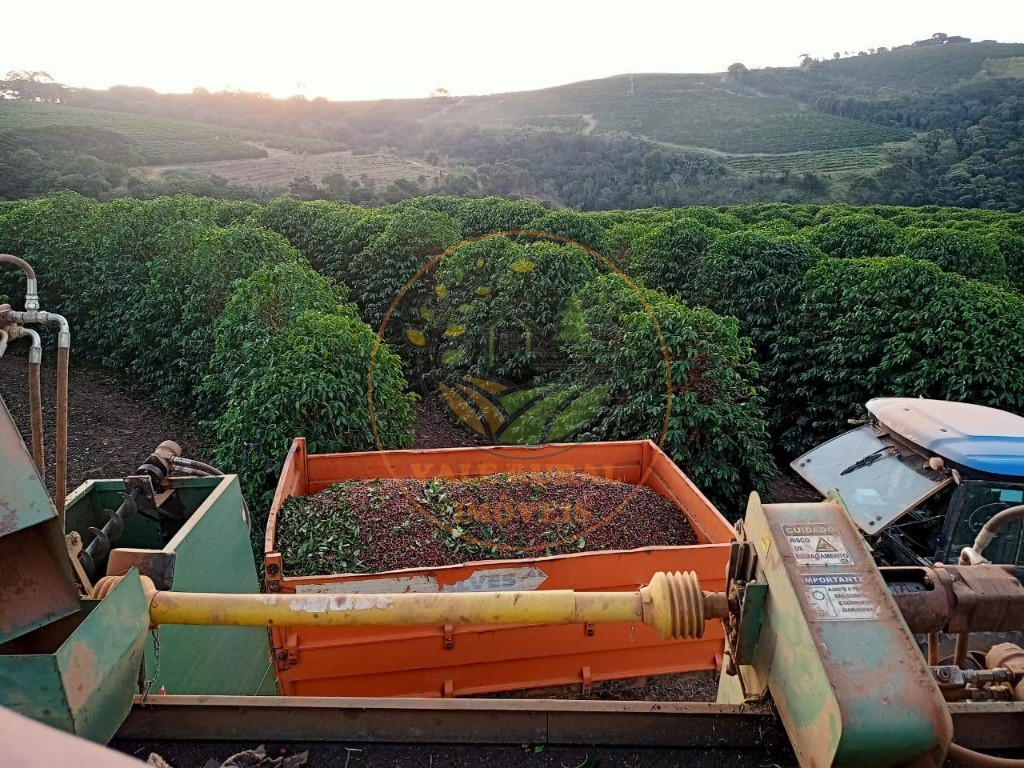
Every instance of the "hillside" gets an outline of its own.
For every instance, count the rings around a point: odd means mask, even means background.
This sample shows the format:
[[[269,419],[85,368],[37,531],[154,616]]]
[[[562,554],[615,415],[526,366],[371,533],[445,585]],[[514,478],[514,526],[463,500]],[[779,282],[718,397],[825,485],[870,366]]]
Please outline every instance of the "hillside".
[[[592,131],[625,133],[690,148],[697,147],[737,154],[754,153],[783,153],[872,145],[909,138],[905,129],[866,124],[810,110],[793,99],[769,95],[735,82],[728,75],[702,76],[662,74],[638,74],[590,81],[537,91],[461,99],[432,121],[498,126],[517,125],[578,128],[581,124],[557,118],[590,118]]]
[[[23,132],[41,127],[60,128],[102,129],[122,135],[142,164],[181,163],[264,157],[267,152],[253,144],[257,142],[283,150],[310,152],[324,152],[336,148],[336,144],[320,138],[304,138],[251,129],[232,129],[198,122],[82,108],[74,105],[8,101],[0,101],[0,132]]]
[[[273,98],[245,93],[166,95],[143,88],[118,87],[103,91],[75,90],[69,106],[0,101],[0,170],[26,180],[0,192],[6,198],[40,193],[60,186],[29,183],[42,172],[72,166],[62,185],[101,197],[122,194],[149,195],[181,190],[232,197],[266,197],[286,190],[300,198],[323,197],[369,205],[424,193],[503,194],[581,209],[768,201],[946,204],[1018,209],[1024,204],[1024,173],[1012,160],[1020,154],[1024,97],[1024,44],[923,41],[915,45],[788,68],[748,70],[739,65],[722,74],[630,74],[533,91],[479,96],[352,102]],[[13,153],[26,147],[42,157],[35,171],[9,161]],[[122,170],[99,169],[106,183],[83,184],[98,173],[89,159],[81,173],[82,156],[112,163]],[[62,135],[61,157],[49,162],[47,146],[55,131]]]

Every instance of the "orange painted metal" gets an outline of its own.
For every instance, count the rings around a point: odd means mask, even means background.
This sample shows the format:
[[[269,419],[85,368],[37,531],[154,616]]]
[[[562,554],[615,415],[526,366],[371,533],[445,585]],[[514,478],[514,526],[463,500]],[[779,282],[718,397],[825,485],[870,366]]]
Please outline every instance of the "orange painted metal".
[[[267,588],[274,592],[399,591],[414,589],[438,591],[482,583],[486,589],[505,588],[510,572],[531,574],[540,589],[609,590],[634,591],[658,570],[694,570],[706,591],[723,590],[733,528],[685,475],[652,441],[638,441],[561,445],[470,448],[308,455],[303,438],[294,440],[284,464],[267,525],[265,551]],[[700,543],[693,546],[672,546],[507,560],[491,560],[452,566],[405,569],[372,574],[332,574],[296,578],[283,573],[281,555],[275,548],[276,522],[283,502],[290,496],[314,493],[338,481],[384,477],[475,477],[499,472],[574,471],[647,486],[674,502],[688,519]],[[274,627],[272,633],[279,687],[283,695],[316,696],[452,696],[570,684],[586,687],[603,680],[718,668],[724,643],[721,622],[712,620],[700,640],[664,641],[643,624],[461,627]]]

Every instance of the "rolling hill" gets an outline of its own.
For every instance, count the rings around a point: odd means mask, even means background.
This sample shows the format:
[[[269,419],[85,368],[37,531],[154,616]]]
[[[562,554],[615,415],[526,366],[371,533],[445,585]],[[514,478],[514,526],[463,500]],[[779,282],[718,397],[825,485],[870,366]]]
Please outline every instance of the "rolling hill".
[[[619,132],[689,148],[700,148],[735,154],[810,151],[872,145],[910,138],[906,129],[867,124],[811,110],[790,98],[771,95],[742,85],[726,75],[700,76],[664,74],[642,74],[618,76],[537,91],[461,99],[431,121],[498,126],[521,125],[546,128],[559,118],[589,118],[592,132]],[[566,121],[571,130],[580,124]]]
[[[70,105],[0,101],[0,159],[23,147],[46,156],[33,132],[85,131],[61,148],[64,161],[92,155],[114,162],[91,149],[99,131],[117,134],[129,149],[115,160],[131,170],[136,192],[173,175],[176,181],[153,191],[174,191],[174,185],[213,177],[243,197],[245,186],[260,187],[262,196],[289,188],[300,197],[331,196],[360,203],[386,202],[417,193],[504,194],[580,208],[767,200],[946,203],[1020,208],[1024,180],[1010,160],[1019,139],[1024,97],[1024,44],[924,41],[909,46],[799,66],[714,74],[629,74],[533,91],[477,96],[353,102],[274,100],[259,94],[160,94],[144,88],[116,87],[105,91],[75,90]],[[129,189],[125,180],[110,177],[108,196]],[[985,133],[984,148],[964,132]]]

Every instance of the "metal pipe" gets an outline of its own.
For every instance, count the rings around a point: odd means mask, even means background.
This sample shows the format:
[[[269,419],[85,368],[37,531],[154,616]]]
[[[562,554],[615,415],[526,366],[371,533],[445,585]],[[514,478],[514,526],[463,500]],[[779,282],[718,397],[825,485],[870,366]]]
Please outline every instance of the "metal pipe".
[[[966,657],[968,649],[969,632],[961,632],[957,634],[953,660],[953,664],[958,667],[962,667],[966,661]]]
[[[141,576],[153,627],[166,624],[234,626],[380,626],[542,624],[636,622],[651,625],[664,639],[702,637],[706,618],[720,618],[727,607],[720,593],[701,593],[696,573],[658,573],[653,576],[650,583],[633,592],[579,592],[560,590],[460,593],[337,594],[232,594],[188,593],[157,590],[149,577]],[[122,577],[106,577],[97,582],[92,595],[102,599]]]
[[[8,343],[9,338],[8,333],[4,330],[0,329],[0,357],[2,357],[6,350]]]
[[[61,530],[64,530],[64,518],[67,487],[68,441],[69,358],[69,346],[59,346],[57,357],[57,417],[55,491],[54,498],[55,506],[61,522]]]
[[[937,666],[939,659],[939,636],[937,632],[929,632],[927,638],[927,657],[929,666]]]
[[[21,332],[30,337],[32,341],[29,352],[29,389],[32,450],[33,460],[41,479],[45,480],[44,437],[43,432],[42,401],[41,376],[42,346],[39,334],[31,329],[22,327]]]
[[[14,265],[21,269],[26,275],[26,286],[25,309],[30,311],[39,309],[38,289],[36,275],[31,265],[23,259],[9,254],[0,254],[0,263],[5,263]]]
[[[57,372],[57,400],[56,469],[54,503],[61,521],[63,531],[65,504],[67,492],[67,457],[69,358],[71,339],[70,327],[66,318],[56,313],[34,309],[26,309],[26,311],[12,313],[16,323],[40,323],[51,322],[59,324],[58,339]]]

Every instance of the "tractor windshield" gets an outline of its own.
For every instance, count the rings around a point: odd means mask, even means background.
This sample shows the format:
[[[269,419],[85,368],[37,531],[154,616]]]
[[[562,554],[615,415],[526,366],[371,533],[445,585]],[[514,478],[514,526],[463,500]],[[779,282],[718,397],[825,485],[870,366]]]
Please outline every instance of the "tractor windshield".
[[[902,448],[884,436],[880,437],[872,426],[864,426],[839,436],[809,451],[791,464],[792,468],[823,495],[836,491],[857,524],[865,533],[875,534],[951,482],[951,476],[930,469],[922,455]]]
[[[959,500],[959,509],[951,509],[956,521],[950,536],[950,543],[945,558],[948,563],[956,563],[962,549],[972,545],[983,525],[997,513],[1009,507],[1024,503],[1024,486],[977,480],[963,482],[963,492]],[[1009,564],[1021,564],[1024,554],[1021,550],[1022,521],[1014,520],[1002,527],[994,540],[986,547],[984,555],[994,563]]]

